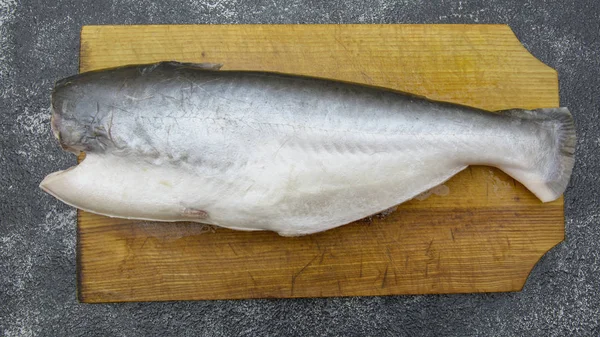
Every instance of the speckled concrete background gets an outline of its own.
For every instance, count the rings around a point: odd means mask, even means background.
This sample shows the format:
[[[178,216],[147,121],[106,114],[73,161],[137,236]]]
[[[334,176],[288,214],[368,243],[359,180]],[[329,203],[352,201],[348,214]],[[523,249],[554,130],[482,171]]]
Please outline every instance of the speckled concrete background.
[[[600,70],[600,2],[595,0],[577,1],[577,5],[565,5],[558,1],[540,0],[459,1],[375,0],[367,2],[334,0],[329,2],[313,0],[277,1],[226,0],[163,2],[150,0],[60,1],[24,0],[0,0],[0,256],[0,330],[4,336],[95,336],[198,335],[206,336],[255,335],[359,335],[386,336],[420,335],[501,336],[529,335],[552,336],[575,335],[600,336],[600,210],[600,135],[599,130]],[[77,303],[75,287],[75,211],[40,191],[37,186],[46,173],[75,164],[75,158],[59,149],[49,130],[49,94],[54,80],[77,72],[79,31],[83,24],[128,24],[133,23],[508,23],[531,53],[559,71],[562,104],[570,108],[576,120],[579,137],[576,168],[566,196],[566,241],[546,255],[534,269],[521,293],[495,294],[287,300],[266,300],[85,305]]]

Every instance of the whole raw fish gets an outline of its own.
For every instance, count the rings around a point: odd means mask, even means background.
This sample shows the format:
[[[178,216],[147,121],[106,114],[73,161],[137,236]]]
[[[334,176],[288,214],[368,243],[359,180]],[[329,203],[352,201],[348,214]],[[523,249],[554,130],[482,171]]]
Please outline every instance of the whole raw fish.
[[[572,117],[566,108],[527,110],[516,109],[493,113],[465,106],[435,101],[387,89],[315,78],[252,71],[221,71],[215,65],[162,62],[155,64],[130,66],[84,73],[58,81],[52,95],[52,129],[63,148],[75,153],[86,152],[86,159],[76,167],[50,174],[41,182],[41,188],[69,205],[92,212],[114,217],[167,221],[193,221],[241,230],[272,230],[284,235],[303,235],[331,229],[388,209],[442,183],[469,165],[482,164],[497,167],[522,183],[544,203],[558,198],[567,186],[574,162],[575,132]]]

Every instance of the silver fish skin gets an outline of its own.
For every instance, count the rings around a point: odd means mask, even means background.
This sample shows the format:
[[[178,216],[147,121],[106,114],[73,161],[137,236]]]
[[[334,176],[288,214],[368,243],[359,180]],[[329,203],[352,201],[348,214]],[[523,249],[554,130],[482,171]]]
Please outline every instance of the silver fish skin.
[[[469,165],[488,165],[497,167],[522,183],[543,202],[555,200],[563,193],[569,181],[574,162],[575,132],[573,120],[567,108],[528,110],[514,109],[495,113],[460,105],[436,101],[388,89],[316,78],[264,72],[217,70],[219,66],[163,62],[154,64],[128,66],[84,73],[58,81],[52,94],[52,130],[64,149],[77,153],[85,151],[87,159],[73,168],[49,174],[40,184],[41,188],[69,205],[95,213],[114,217],[163,221],[194,221],[239,230],[270,230],[286,236],[302,235],[325,231],[391,208],[447,180]]]

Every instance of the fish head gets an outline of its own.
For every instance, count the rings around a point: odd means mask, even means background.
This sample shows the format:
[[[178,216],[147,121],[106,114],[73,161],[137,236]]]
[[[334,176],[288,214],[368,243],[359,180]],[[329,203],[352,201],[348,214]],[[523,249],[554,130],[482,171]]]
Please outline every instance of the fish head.
[[[111,110],[106,107],[112,105],[111,101],[115,92],[111,83],[104,83],[101,78],[96,78],[99,74],[81,74],[60,80],[56,84],[52,92],[51,107],[51,129],[63,149],[78,154],[82,151],[91,152],[101,152],[111,145],[110,129],[112,125]]]

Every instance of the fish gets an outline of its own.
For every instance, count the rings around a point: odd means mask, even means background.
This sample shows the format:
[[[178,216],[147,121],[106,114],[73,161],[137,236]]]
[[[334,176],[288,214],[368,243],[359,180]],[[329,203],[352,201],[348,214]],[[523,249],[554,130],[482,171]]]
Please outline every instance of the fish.
[[[48,174],[40,184],[41,189],[65,203],[82,210],[111,217],[169,222],[186,221],[245,231],[259,230],[276,232],[283,236],[309,235],[342,226],[389,209],[443,183],[470,165],[485,165],[497,167],[521,183],[544,203],[555,200],[565,192],[573,169],[576,138],[574,119],[567,108],[513,109],[493,112],[386,88],[323,78],[274,72],[222,70],[220,64],[200,64],[166,61],[149,64],[136,64],[81,73],[56,81],[51,96],[51,128],[62,149],[76,154],[85,153],[85,159],[74,167]]]

